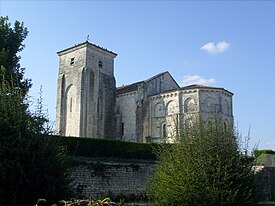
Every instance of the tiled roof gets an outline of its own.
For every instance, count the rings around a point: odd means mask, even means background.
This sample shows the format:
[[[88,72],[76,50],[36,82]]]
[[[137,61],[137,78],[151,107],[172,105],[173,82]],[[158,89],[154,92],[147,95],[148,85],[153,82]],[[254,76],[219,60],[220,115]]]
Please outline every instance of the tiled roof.
[[[110,53],[116,56],[117,56],[117,54],[105,48],[101,47],[98,45],[91,43],[87,41],[80,43],[66,49],[60,51],[56,53],[59,54],[66,51],[70,50],[77,47],[85,45],[85,44],[94,46],[95,47]]]
[[[208,86],[204,85],[193,84],[193,85],[186,86],[184,87],[179,88],[182,89],[218,89],[223,90],[233,95],[233,93],[221,87]]]
[[[117,87],[117,94],[127,93],[128,92],[137,91],[138,89],[138,85],[141,83],[147,83],[156,78],[157,78],[162,75],[166,73],[168,73],[175,82],[177,85],[177,83],[173,78],[168,71],[164,71],[166,72],[162,72],[158,74],[143,81],[136,82],[128,85]]]
[[[191,85],[179,88],[168,90],[164,92],[158,93],[160,94],[148,95],[150,96],[154,96],[156,95],[168,93],[182,90],[197,89],[217,89],[222,90],[231,94],[232,96],[233,94],[233,93],[221,87],[216,87],[203,85],[193,84],[195,85]]]
[[[163,72],[161,73],[156,75],[144,81],[140,81],[135,83],[123,86],[117,87],[117,95],[129,92],[136,91],[138,90],[138,85],[141,83],[146,83],[151,80],[158,77],[167,72]],[[161,93],[164,93],[181,90],[196,89],[217,89],[222,90],[231,94],[232,96],[233,94],[233,93],[221,87],[208,86],[204,85],[192,84],[194,85],[185,86],[180,88],[172,89]],[[150,96],[154,96],[155,94],[154,95],[150,95]]]
[[[129,92],[136,91],[138,90],[138,86],[140,83],[144,83],[144,81],[139,81],[141,82],[137,82],[132,84],[127,85],[123,86],[125,85],[116,88],[117,92],[117,95]]]
[[[158,78],[158,77],[163,75],[167,73],[172,79],[178,87],[179,89],[180,87],[171,74],[167,71],[160,73],[144,81],[147,82],[148,82],[156,78]]]

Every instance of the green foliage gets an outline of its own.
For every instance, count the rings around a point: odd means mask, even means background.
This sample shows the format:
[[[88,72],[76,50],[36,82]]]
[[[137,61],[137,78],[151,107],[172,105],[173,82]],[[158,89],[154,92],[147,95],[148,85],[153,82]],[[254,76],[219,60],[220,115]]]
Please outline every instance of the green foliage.
[[[23,43],[24,39],[26,38],[28,33],[27,28],[24,27],[24,24],[19,22],[20,21],[15,21],[13,28],[9,21],[8,17],[0,17],[0,77],[1,75],[0,84],[4,80],[8,82],[9,86],[11,85],[21,91],[21,94],[24,98],[28,91],[31,86],[31,82],[30,79],[24,79],[24,73],[25,69],[20,67],[20,63],[19,62],[21,57],[17,55],[19,51],[20,52],[24,49],[25,45]]]
[[[40,199],[42,198],[38,199],[37,204],[34,206],[46,206],[47,205],[46,200],[47,199]]]
[[[112,203],[110,198],[108,197],[103,197],[99,199],[96,199],[92,198],[85,200],[73,200],[69,201],[63,200],[59,201],[58,204],[51,205],[53,206],[57,205],[58,206],[108,206],[117,205],[114,203]]]
[[[35,129],[38,124],[34,120],[32,115],[26,111],[20,95],[9,93],[3,93],[3,90],[0,90],[0,110],[1,114],[0,119],[0,157],[1,161],[0,166],[0,205],[16,205],[23,201],[28,205],[33,205],[38,196],[47,198],[50,202],[62,198],[66,189],[67,181],[65,173],[66,166],[66,156],[64,148],[59,146],[55,140],[51,138],[47,138],[45,134],[36,132],[41,128]]]
[[[51,137],[57,139],[61,145],[66,146],[67,149],[70,155],[74,156],[95,157],[108,157],[119,158],[142,159],[148,159],[155,160],[156,156],[153,150],[158,147],[157,144],[152,144],[138,143],[119,141],[100,139],[85,138],[75,137],[69,137],[53,136]]]
[[[254,150],[254,157],[257,158],[262,154],[275,154],[275,151],[271,150]]]
[[[19,60],[20,58],[16,56],[17,52],[22,50],[23,46],[22,42],[27,34],[27,30],[18,22],[15,23],[14,29],[9,28],[8,17],[0,18],[0,53],[1,57],[0,62],[1,66],[0,87],[0,180],[0,205],[30,205],[34,205],[38,197],[45,197],[50,202],[62,198],[67,190],[66,161],[67,159],[64,147],[60,147],[55,140],[47,137],[49,130],[43,126],[47,120],[42,108],[42,98],[38,102],[38,109],[36,113],[32,114],[28,109],[28,100],[26,95],[30,85],[28,80],[24,80],[23,73],[20,69]],[[5,73],[2,72],[4,67]]]
[[[248,154],[240,151],[239,144],[240,140],[233,131],[223,128],[216,120],[215,124],[209,125],[207,129],[199,122],[190,127],[186,127],[180,136],[179,143],[173,145],[169,148],[165,148],[161,147],[157,153],[158,157],[155,176],[153,176],[150,191],[154,203],[159,206],[166,205],[172,206],[193,205],[254,205],[262,196],[263,188],[261,173],[255,173],[253,169],[253,161],[248,156],[242,154]]]

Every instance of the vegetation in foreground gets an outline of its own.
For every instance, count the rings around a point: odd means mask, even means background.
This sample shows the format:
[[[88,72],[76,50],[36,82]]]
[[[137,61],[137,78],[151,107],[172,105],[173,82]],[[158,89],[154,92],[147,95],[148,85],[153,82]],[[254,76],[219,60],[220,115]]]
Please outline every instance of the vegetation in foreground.
[[[0,139],[0,205],[34,205],[38,196],[46,198],[50,204],[64,198],[68,192],[68,179],[66,175],[66,152],[63,146],[56,143],[55,138],[46,138],[51,132],[50,128],[46,126],[47,120],[43,112],[41,98],[38,102],[37,110],[34,114],[29,111],[29,102],[27,94],[31,86],[31,79],[24,79],[24,69],[20,66],[18,53],[24,49],[23,41],[27,36],[28,32],[22,23],[16,21],[12,28],[7,17],[0,17]],[[253,162],[246,154],[240,155],[241,150],[237,135],[230,131],[220,127],[216,123],[205,129],[199,124],[185,130],[182,134],[178,144],[168,147],[162,146],[158,153],[158,165],[150,190],[153,199],[156,205],[249,205],[255,204],[261,197],[261,181],[260,174],[253,172]],[[89,201],[90,205],[99,205],[105,202]],[[149,150],[149,159],[152,157]]]
[[[156,160],[156,156],[153,151],[155,147],[155,150],[159,145],[152,143],[148,144],[142,143],[130,142],[115,140],[100,139],[92,138],[70,137],[71,138],[59,136],[51,136],[51,138],[58,140],[60,145],[66,145],[69,155],[74,156],[90,157],[109,158],[122,158],[133,159],[152,160],[152,161]]]
[[[92,198],[85,200],[74,200],[68,201],[62,200],[57,202],[59,203],[51,205],[52,206],[139,206],[139,204],[137,203],[125,203],[124,199],[121,199],[120,202],[116,203],[111,201],[112,200],[108,197],[103,197],[100,199],[96,199]],[[46,199],[39,199],[36,205],[34,206],[47,206],[47,204]]]
[[[271,150],[255,150],[254,153],[255,158],[257,158],[263,154],[275,154],[275,151]]]
[[[153,201],[155,205],[160,206],[207,205],[255,205],[263,196],[263,181],[261,173],[255,173],[253,169],[254,164],[253,160],[247,154],[247,148],[242,148],[240,137],[232,131],[220,126],[217,119],[206,128],[200,123],[196,123],[192,126],[186,128],[180,135],[179,144],[175,144],[170,148],[161,147],[157,153],[158,157],[155,176],[153,176],[151,185],[149,190]]]
[[[68,180],[66,174],[66,155],[63,147],[57,145],[54,139],[46,138],[47,135],[51,133],[51,129],[47,126],[48,121],[43,111],[42,104],[42,97],[38,101],[36,113],[29,112],[29,105],[28,92],[31,86],[31,79],[24,79],[24,70],[20,65],[18,52],[22,51],[24,47],[23,41],[27,36],[28,32],[22,23],[16,21],[13,27],[10,23],[8,17],[0,17],[0,115],[0,197],[0,205],[34,205],[39,197],[45,197],[51,202],[64,198],[67,191],[67,187]]]

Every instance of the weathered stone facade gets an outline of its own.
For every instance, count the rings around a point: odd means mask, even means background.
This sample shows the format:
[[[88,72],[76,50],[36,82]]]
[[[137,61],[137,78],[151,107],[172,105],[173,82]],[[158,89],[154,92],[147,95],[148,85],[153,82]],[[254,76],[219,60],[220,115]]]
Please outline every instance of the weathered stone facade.
[[[180,87],[174,79],[168,72],[164,72],[146,80],[115,88],[114,61],[116,54],[108,50],[87,42],[85,42],[59,52],[60,61],[58,81],[56,123],[57,133],[61,135],[119,139],[127,141],[140,142],[173,142],[176,133],[187,124],[191,124],[196,118],[208,123],[215,112],[222,124],[228,127],[233,127],[232,99],[233,93],[222,88],[197,85],[193,85],[185,87]]]
[[[266,196],[266,200],[270,200],[275,201],[275,154],[263,154],[257,158],[257,162],[258,166],[255,167],[256,171],[261,172],[263,172],[264,178],[265,178],[264,187],[265,192]]]
[[[117,55],[112,52],[87,42],[83,43],[59,52],[58,53],[60,58],[58,80],[57,98],[56,119],[56,128],[58,134],[66,136],[73,136],[96,137],[101,138],[114,136],[110,129],[114,127],[113,123],[115,95],[116,91],[114,73],[114,59]]]
[[[148,188],[150,177],[153,173],[155,163],[150,161],[130,162],[120,161],[106,160],[102,160],[90,158],[76,157],[78,158],[74,158],[71,169],[71,176],[72,180],[71,187],[76,193],[77,198],[87,198],[94,197],[99,198],[103,196],[109,196],[112,200],[125,198],[128,199],[132,199],[136,200],[145,197],[147,188]]]
[[[103,196],[109,196],[113,200],[118,199],[139,200],[145,197],[148,193],[148,187],[150,183],[150,179],[154,173],[155,165],[154,161],[145,160],[107,159],[80,157],[74,157],[71,164],[71,189],[75,191],[77,198],[88,198],[92,197],[99,198]],[[271,165],[267,162],[261,166],[257,166],[256,171],[261,171],[265,180],[264,185],[264,189],[266,201],[275,200],[275,170],[274,161]],[[275,155],[272,156],[273,160],[275,160]]]

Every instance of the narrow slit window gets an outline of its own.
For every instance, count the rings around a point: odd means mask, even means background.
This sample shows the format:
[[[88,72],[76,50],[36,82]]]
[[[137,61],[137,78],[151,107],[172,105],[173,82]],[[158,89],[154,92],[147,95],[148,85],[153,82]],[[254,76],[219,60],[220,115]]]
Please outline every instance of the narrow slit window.
[[[70,98],[70,112],[72,112],[72,98]]]
[[[166,138],[167,136],[167,129],[166,124],[163,124],[162,129],[162,134],[163,138]]]
[[[74,56],[73,59],[72,57],[70,63],[71,67],[73,64],[74,66],[75,60]]]
[[[123,137],[124,133],[124,123],[122,123],[121,126],[121,134]]]
[[[98,63],[99,68],[102,68],[103,67],[103,63],[104,62],[100,61]]]

